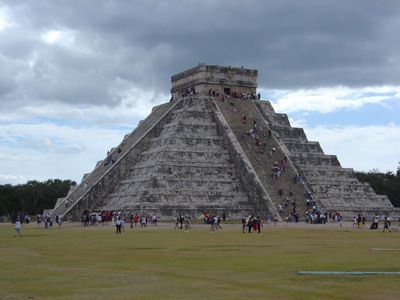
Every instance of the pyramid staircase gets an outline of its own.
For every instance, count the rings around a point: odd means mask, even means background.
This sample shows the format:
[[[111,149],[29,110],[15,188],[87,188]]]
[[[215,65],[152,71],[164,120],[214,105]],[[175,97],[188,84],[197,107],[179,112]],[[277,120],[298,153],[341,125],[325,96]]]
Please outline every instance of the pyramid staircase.
[[[281,147],[273,135],[269,135],[269,129],[268,125],[265,121],[252,100],[244,100],[237,98],[229,98],[225,101],[216,101],[236,138],[240,141],[240,145],[261,181],[271,200],[277,211],[280,204],[283,204],[289,196],[289,204],[280,215],[282,219],[289,215],[293,211],[293,207],[291,203],[292,199],[295,199],[297,204],[295,208],[303,220],[307,208],[306,203],[305,191],[301,184],[297,181],[298,175],[288,158],[286,167],[279,179],[274,178],[272,170],[274,163],[278,163],[278,166],[282,167],[282,161],[286,154]],[[255,145],[255,141],[247,133],[253,128],[254,121],[259,129],[257,133],[260,143],[267,143],[262,155],[256,151],[262,147]],[[242,117],[245,113],[247,121],[244,125],[242,122]],[[273,147],[276,150],[272,152],[272,157],[269,155]],[[278,193],[281,189],[282,194]],[[292,191],[292,196],[289,191]],[[294,179],[296,177],[296,184]]]
[[[255,104],[266,122],[273,132],[276,139],[289,158],[295,169],[302,177],[306,184],[308,189],[317,197],[319,205],[326,211],[331,212],[340,211],[344,217],[349,219],[360,213],[370,218],[376,215],[388,215],[399,214],[399,210],[394,208],[387,196],[383,195],[377,195],[368,183],[360,183],[356,177],[353,169],[341,167],[340,163],[335,155],[326,155],[323,151],[318,142],[308,141],[303,129],[291,127],[290,123],[286,114],[277,114],[269,101],[254,101]]]

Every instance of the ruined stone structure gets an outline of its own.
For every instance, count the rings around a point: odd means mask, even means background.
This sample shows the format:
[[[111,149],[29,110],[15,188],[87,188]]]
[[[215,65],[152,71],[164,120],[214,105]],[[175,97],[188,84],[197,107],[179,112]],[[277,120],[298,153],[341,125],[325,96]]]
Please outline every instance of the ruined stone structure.
[[[287,197],[296,198],[300,218],[304,217],[305,205],[305,189],[311,192],[323,212],[340,211],[344,217],[349,218],[361,212],[371,218],[374,214],[398,216],[400,211],[394,208],[387,197],[376,195],[369,185],[358,182],[352,169],[342,168],[336,156],[324,154],[318,142],[308,141],[302,128],[292,128],[285,114],[276,114],[270,102],[229,97],[223,103],[220,97],[209,97],[210,89],[221,95],[235,93],[256,94],[258,71],[237,68],[201,65],[172,77],[171,93],[176,100],[153,108],[153,112],[120,142],[104,160],[99,162],[91,173],[85,174],[80,184],[65,197],[73,203],[66,208],[62,199],[57,203],[51,214],[63,214],[65,218],[77,220],[84,210],[100,211],[107,210],[120,210],[149,215],[155,213],[163,219],[171,219],[179,213],[196,217],[205,212],[220,214],[225,213],[228,218],[240,218],[252,212],[263,217],[269,214],[276,215],[279,220],[288,213],[278,213],[278,207]],[[260,141],[267,145],[263,154],[258,153],[253,140],[244,133],[252,128],[253,120],[258,124]],[[286,156],[287,166],[279,180],[273,178],[271,170],[273,162],[282,160]],[[242,124],[241,116],[247,114],[248,123]],[[300,174],[303,183],[296,182]],[[269,150],[275,148],[270,158]]]
[[[212,66],[203,64],[199,64],[198,66],[178,74],[171,77],[172,85],[171,93],[174,99],[176,100],[183,96],[186,96],[192,94],[206,95],[213,96],[209,94],[212,90],[217,95],[230,95],[235,92],[250,93],[256,93],[258,71],[248,69],[217,66]]]

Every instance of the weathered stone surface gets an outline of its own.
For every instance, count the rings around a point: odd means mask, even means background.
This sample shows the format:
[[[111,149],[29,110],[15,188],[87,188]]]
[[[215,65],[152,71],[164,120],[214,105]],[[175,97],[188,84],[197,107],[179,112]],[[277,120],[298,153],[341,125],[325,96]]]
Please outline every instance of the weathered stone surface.
[[[179,99],[183,93],[185,96],[187,92],[195,92],[201,95],[208,95],[209,89],[213,89],[217,93],[222,96],[226,92],[238,92],[249,93],[256,92],[258,71],[249,69],[218,66],[199,64],[198,66],[175,75],[171,77],[172,87],[171,94],[174,99]]]
[[[368,217],[372,217],[376,214],[391,215],[399,215],[399,209],[394,208],[387,196],[376,194],[369,184],[359,182],[354,173],[353,169],[343,168],[335,155],[325,155],[319,144],[320,143],[308,141],[303,129],[291,127],[286,115],[275,113],[271,104],[266,101],[256,101],[255,103],[269,127],[273,131],[276,138],[280,145],[285,151],[297,172],[301,174],[309,189],[318,198],[318,203],[325,211],[340,211],[346,218],[350,218],[355,215],[362,213]]]
[[[254,209],[248,205],[248,199],[238,179],[235,168],[224,145],[221,135],[217,131],[217,125],[213,118],[213,112],[207,107],[209,100],[197,98],[189,98],[182,101],[182,108],[173,111],[171,122],[165,125],[159,136],[151,139],[147,150],[143,151],[137,164],[128,167],[123,177],[117,184],[112,192],[105,197],[98,209],[103,210],[125,210],[155,213],[165,218],[170,218],[177,214],[182,213],[196,216],[207,211],[222,214],[228,206],[230,216],[239,217]]]
[[[326,155],[318,142],[308,141],[303,128],[292,128],[286,114],[276,114],[269,101],[228,98],[223,103],[220,98],[208,97],[208,87],[224,92],[230,87],[245,89],[240,91],[255,93],[257,72],[253,70],[225,67],[198,65],[200,66],[172,77],[173,87],[172,92],[178,95],[182,88],[198,88],[203,92],[155,107],[147,118],[141,122],[131,134],[125,136],[121,143],[110,152],[105,159],[97,163],[93,171],[84,175],[81,183],[64,198],[57,203],[51,214],[63,214],[67,218],[76,220],[84,210],[122,210],[140,214],[156,214],[164,219],[170,219],[179,213],[196,217],[205,211],[221,215],[224,211],[229,218],[239,218],[252,212],[265,218],[269,214],[275,215],[280,220],[293,210],[290,205],[282,214],[278,213],[278,207],[288,197],[297,201],[296,210],[303,216],[306,209],[305,190],[310,191],[323,211],[331,212],[340,211],[346,219],[361,212],[371,218],[375,214],[399,216],[399,209],[395,209],[386,196],[377,195],[369,185],[358,181],[352,169],[343,168],[335,155]],[[253,127],[253,122],[257,123],[259,141],[266,146],[263,153],[259,152],[260,146],[246,133]],[[284,158],[288,163],[279,180],[272,176],[272,165],[281,163]],[[72,204],[65,208],[64,199],[72,200]],[[247,117],[247,124],[241,121],[245,113]],[[300,174],[303,180],[301,184],[296,181]]]

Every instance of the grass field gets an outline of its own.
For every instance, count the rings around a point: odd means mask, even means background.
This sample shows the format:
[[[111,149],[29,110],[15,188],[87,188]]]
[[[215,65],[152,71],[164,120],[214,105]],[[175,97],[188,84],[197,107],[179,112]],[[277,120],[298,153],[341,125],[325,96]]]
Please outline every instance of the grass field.
[[[13,226],[9,224],[0,224],[0,299],[219,299],[400,299],[400,276],[298,275],[298,271],[354,271],[377,272],[400,272],[400,251],[371,251],[370,248],[400,248],[400,232],[385,233],[363,229],[352,229],[350,224],[345,223],[344,228],[328,225],[304,225],[285,227],[281,223],[276,227],[265,228],[260,234],[243,234],[239,224],[225,225],[214,234],[209,234],[209,226],[196,224],[187,235],[181,230],[173,230],[173,224],[161,224],[161,228],[133,229],[127,228],[124,234],[116,235],[113,227],[95,227],[83,228],[78,224],[65,225],[59,230],[37,229],[35,224],[23,225],[21,230],[24,237],[13,238]]]

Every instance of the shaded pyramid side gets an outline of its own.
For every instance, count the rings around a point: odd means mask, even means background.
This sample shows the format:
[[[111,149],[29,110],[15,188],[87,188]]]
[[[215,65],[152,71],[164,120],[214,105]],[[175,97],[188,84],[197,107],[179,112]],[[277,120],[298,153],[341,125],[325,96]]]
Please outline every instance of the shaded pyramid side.
[[[103,197],[113,185],[113,182],[119,178],[125,171],[126,165],[135,160],[143,147],[146,147],[147,142],[149,136],[156,136],[163,123],[168,121],[170,111],[180,103],[174,102],[170,102],[152,108],[152,113],[143,120],[139,124],[130,134],[126,135],[118,146],[113,148],[102,161],[97,162],[96,166],[90,173],[84,174],[82,181],[73,191],[69,192],[64,201],[57,202],[55,206],[51,211],[51,215],[63,215],[71,219],[78,219],[80,214],[86,209],[91,209],[95,206],[99,199]],[[66,199],[71,203],[67,207],[63,204]],[[110,158],[117,158],[115,163],[109,162]]]

